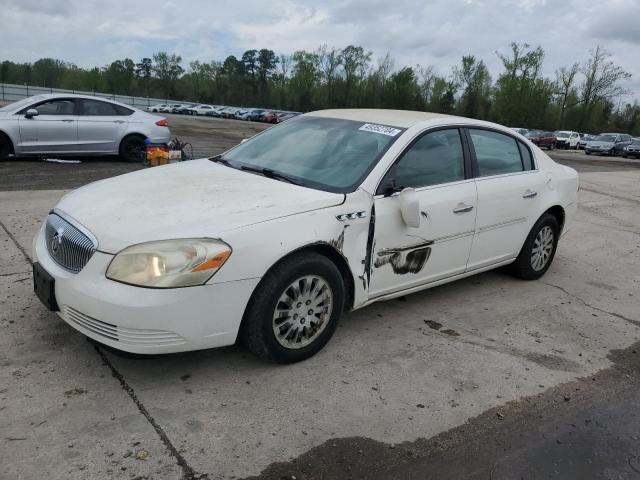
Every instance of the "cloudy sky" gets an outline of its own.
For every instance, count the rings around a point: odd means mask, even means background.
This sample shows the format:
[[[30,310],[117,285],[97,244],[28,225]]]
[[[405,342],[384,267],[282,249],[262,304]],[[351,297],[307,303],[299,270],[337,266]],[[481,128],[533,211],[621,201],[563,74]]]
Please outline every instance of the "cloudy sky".
[[[640,0],[316,0],[312,2],[300,0],[189,0],[177,1],[147,0],[0,0],[2,27],[0,31],[0,59],[31,61],[47,56],[69,61],[85,67],[106,64],[118,58],[130,57],[136,60],[160,50],[179,53],[185,61],[223,59],[230,54],[238,55],[250,48],[270,48],[279,53],[290,53],[298,49],[314,50],[321,44],[332,46],[360,45],[373,52],[374,60],[388,52],[396,59],[396,66],[421,64],[434,66],[439,73],[447,75],[463,54],[471,53],[485,60],[495,78],[500,66],[496,51],[506,52],[511,41],[540,45],[546,50],[544,73],[551,76],[556,68],[586,59],[591,49],[600,44],[613,54],[616,61],[634,76],[625,86],[636,93],[630,100],[640,97]]]

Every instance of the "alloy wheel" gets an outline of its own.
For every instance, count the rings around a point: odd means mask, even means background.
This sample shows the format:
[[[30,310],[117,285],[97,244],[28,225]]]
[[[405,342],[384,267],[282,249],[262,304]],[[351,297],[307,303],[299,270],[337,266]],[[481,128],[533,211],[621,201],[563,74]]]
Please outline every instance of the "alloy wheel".
[[[315,341],[325,329],[331,317],[333,306],[333,293],[327,281],[317,275],[308,275],[299,278],[286,287],[279,298],[273,315],[272,326],[274,335],[278,343],[282,346],[289,349],[298,349],[306,347]]]
[[[535,239],[531,255],[531,266],[535,271],[539,271],[543,269],[550,259],[554,244],[554,233],[552,228],[548,226],[544,226],[538,233]]]

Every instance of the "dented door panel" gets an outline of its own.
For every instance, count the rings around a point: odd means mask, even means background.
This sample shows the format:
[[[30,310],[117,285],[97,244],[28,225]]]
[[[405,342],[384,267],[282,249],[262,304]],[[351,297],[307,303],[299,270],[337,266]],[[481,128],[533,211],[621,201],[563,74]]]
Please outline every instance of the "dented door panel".
[[[418,228],[408,227],[402,219],[398,196],[394,195],[387,197],[377,196],[375,200],[376,221],[372,255],[372,269],[369,295],[373,297],[416,286],[465,272],[475,228],[475,213],[477,205],[476,185],[471,179],[456,183],[424,188],[417,190],[420,200],[421,221]],[[453,212],[465,205],[465,211]]]

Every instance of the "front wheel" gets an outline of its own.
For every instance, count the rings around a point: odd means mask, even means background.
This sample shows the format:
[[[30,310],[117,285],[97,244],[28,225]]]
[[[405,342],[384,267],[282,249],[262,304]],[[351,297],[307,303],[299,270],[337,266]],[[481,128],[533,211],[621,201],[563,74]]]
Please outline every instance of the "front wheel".
[[[546,213],[539,219],[531,230],[516,260],[511,266],[511,270],[514,275],[525,280],[534,280],[538,279],[544,275],[552,263],[556,251],[560,229],[556,218],[552,215]]]
[[[327,258],[314,252],[291,256],[274,267],[263,277],[252,297],[247,308],[241,333],[241,338],[250,351],[259,357],[285,364],[296,362],[309,358],[323,348],[335,331],[344,307],[345,292],[343,279],[337,267]]]

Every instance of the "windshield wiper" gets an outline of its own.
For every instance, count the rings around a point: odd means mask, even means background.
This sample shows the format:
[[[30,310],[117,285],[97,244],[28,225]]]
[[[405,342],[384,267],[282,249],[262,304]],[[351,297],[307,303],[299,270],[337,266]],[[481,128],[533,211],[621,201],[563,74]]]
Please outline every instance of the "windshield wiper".
[[[226,166],[232,167],[229,161],[223,158],[222,155],[218,155],[210,158],[208,159],[213,162],[222,164]]]
[[[255,167],[247,166],[240,166],[240,170],[258,173],[266,177],[284,181],[293,184],[297,185],[301,185],[300,183],[288,176],[284,174],[280,173],[268,168]]]

